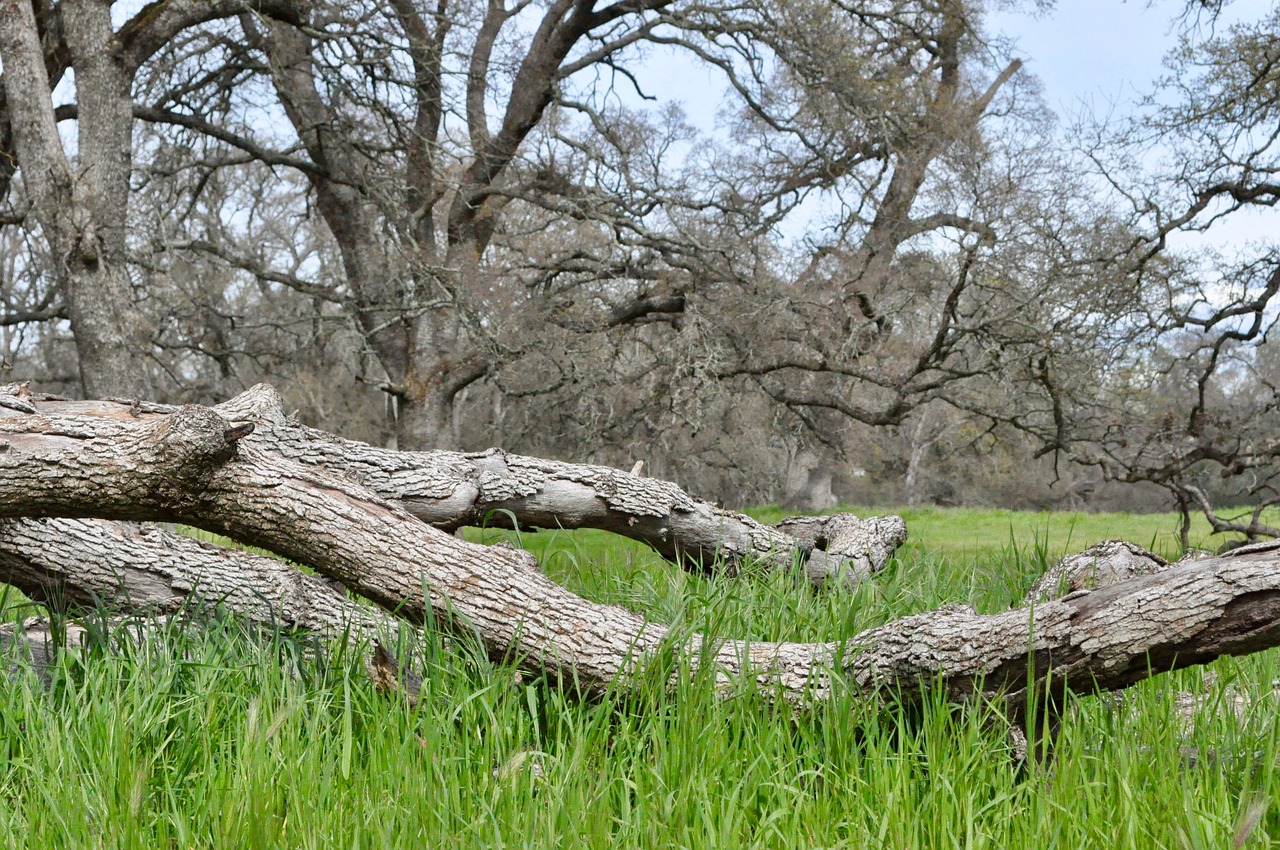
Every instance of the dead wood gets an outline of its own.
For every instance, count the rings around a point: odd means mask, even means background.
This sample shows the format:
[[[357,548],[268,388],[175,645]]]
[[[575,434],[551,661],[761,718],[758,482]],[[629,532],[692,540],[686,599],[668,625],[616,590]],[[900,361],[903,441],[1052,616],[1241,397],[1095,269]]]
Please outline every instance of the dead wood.
[[[810,518],[799,518],[797,525],[766,526],[747,516],[694,498],[672,483],[610,468],[526,457],[492,449],[481,452],[396,452],[345,439],[300,424],[285,414],[278,393],[262,383],[213,409],[232,423],[254,425],[244,444],[359,482],[383,498],[393,500],[422,521],[450,532],[464,526],[509,526],[513,520],[524,530],[598,528],[649,544],[663,556],[695,571],[736,573],[744,563],[761,563],[781,570],[802,567],[809,580],[820,587],[836,574],[851,583],[883,567],[906,538],[906,526],[898,516],[863,520],[850,516],[825,518],[839,533],[809,533]],[[0,397],[13,401],[11,411],[134,422],[152,421],[173,414],[178,408],[129,400],[77,402],[30,394],[21,384],[0,388]]]
[[[1115,584],[1134,577],[1153,574],[1169,567],[1171,562],[1139,546],[1120,540],[1110,540],[1090,547],[1082,552],[1063,557],[1044,573],[1030,588],[1026,597],[1026,604],[1032,604],[1083,590],[1090,590]]]
[[[626,685],[632,672],[666,648],[685,654],[694,666],[709,664],[725,688],[746,679],[801,705],[847,687],[861,698],[890,692],[908,698],[937,687],[956,700],[998,696],[1016,707],[1032,688],[1121,689],[1156,672],[1267,648],[1280,640],[1280,544],[1252,547],[1001,614],[981,615],[960,608],[915,614],[834,643],[768,643],[680,636],[623,608],[587,602],[546,578],[528,552],[469,544],[425,523],[360,484],[250,444],[248,434],[212,409],[193,406],[160,416],[92,416],[6,410],[0,421],[0,516],[102,516],[115,519],[180,521],[215,531],[302,562],[416,624],[432,617],[473,628],[492,656],[509,659],[532,672],[545,671],[588,690]]]
[[[306,573],[276,558],[211,544],[148,525],[84,519],[0,519],[0,581],[20,589],[26,596],[56,610],[105,608],[109,610],[169,615],[197,607],[224,609],[263,627],[311,631],[330,636],[347,634],[363,642],[396,635],[400,621],[382,610],[354,602],[339,583]]]

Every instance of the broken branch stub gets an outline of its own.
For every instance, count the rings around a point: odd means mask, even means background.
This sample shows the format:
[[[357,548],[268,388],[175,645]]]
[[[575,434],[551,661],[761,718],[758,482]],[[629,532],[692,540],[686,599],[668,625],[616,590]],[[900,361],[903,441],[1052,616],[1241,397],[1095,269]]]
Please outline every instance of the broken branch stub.
[[[1120,540],[1108,540],[1075,554],[1065,556],[1048,569],[1030,588],[1024,604],[1031,604],[1061,597],[1084,590],[1091,590],[1112,585],[1131,578],[1153,574],[1169,567],[1171,562],[1139,546]]]
[[[784,518],[774,526],[810,550],[805,566],[807,576],[814,585],[821,585],[837,578],[847,586],[853,586],[882,568],[907,538],[906,523],[899,517],[894,515],[861,519],[851,513],[826,516],[801,516]]]

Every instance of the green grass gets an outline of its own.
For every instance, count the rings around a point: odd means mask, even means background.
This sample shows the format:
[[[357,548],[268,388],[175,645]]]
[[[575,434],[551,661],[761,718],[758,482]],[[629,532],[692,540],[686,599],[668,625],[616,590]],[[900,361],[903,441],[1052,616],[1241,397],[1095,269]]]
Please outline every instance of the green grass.
[[[419,706],[377,693],[363,672],[364,647],[328,646],[317,660],[299,637],[253,634],[235,622],[215,620],[201,630],[172,629],[163,640],[129,652],[62,661],[47,691],[30,674],[7,680],[0,697],[0,845],[15,847],[853,847],[1231,847],[1237,825],[1280,792],[1277,712],[1271,684],[1280,674],[1275,653],[1218,661],[1211,685],[1194,669],[1156,678],[1132,690],[1122,703],[1086,697],[1067,718],[1051,769],[1019,767],[1010,757],[1003,719],[980,705],[961,712],[936,700],[912,711],[836,698],[820,712],[796,719],[751,692],[719,700],[705,676],[687,676],[673,694],[654,685],[584,704],[542,681],[521,678],[467,645],[429,640],[417,649],[426,670]],[[751,574],[734,581],[690,577],[639,547],[591,533],[520,535],[554,577],[594,600],[627,604],[659,619],[721,634],[766,639],[834,639],[902,615],[961,600],[991,611],[1007,606],[1061,552],[1116,535],[1158,545],[1174,527],[1172,518],[922,511],[906,514],[915,540],[885,572],[852,594],[816,594],[787,576]],[[1192,729],[1184,731],[1174,710],[1177,689],[1209,696]],[[1242,846],[1265,847],[1280,833],[1280,808],[1271,806]],[[1245,718],[1213,709],[1235,689],[1257,699]]]

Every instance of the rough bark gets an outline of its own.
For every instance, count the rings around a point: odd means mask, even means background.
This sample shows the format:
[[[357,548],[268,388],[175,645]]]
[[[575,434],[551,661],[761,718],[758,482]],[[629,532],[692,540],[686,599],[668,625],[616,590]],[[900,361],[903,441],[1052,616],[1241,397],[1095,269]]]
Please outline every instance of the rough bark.
[[[170,2],[149,4],[117,30],[112,28],[112,4],[93,0],[65,0],[59,4],[4,0],[0,4],[0,66],[13,153],[32,204],[31,216],[51,250],[53,271],[74,334],[81,381],[86,395],[149,394],[148,370],[138,368],[137,359],[151,349],[150,323],[139,308],[127,265],[127,211],[133,160],[132,142],[133,120],[132,86],[139,67],[177,33],[195,24],[258,7],[267,13],[295,17],[287,4],[231,2]],[[74,169],[58,132],[51,90],[66,71],[74,70],[77,106]],[[41,38],[58,45],[48,58]]]
[[[278,393],[263,383],[215,408],[231,422],[255,424],[245,443],[303,464],[357,480],[383,498],[395,500],[421,520],[450,532],[464,526],[509,526],[512,516],[521,528],[598,528],[650,544],[660,554],[692,570],[736,572],[748,560],[790,570],[802,562],[809,580],[818,586],[835,577],[850,584],[883,567],[906,538],[906,526],[899,517],[828,519],[839,526],[838,534],[810,519],[772,529],[748,517],[693,498],[673,484],[604,467],[571,464],[514,455],[495,449],[477,453],[391,451],[336,437],[293,421],[284,413]],[[44,413],[134,421],[165,417],[179,410],[175,407],[129,402],[73,402],[14,395],[21,387],[0,388],[0,399]]]
[[[837,515],[788,517],[780,521],[774,528],[795,538],[798,547],[809,552],[805,564],[806,574],[815,585],[821,585],[834,575],[842,575],[846,583],[855,584],[880,569],[907,538],[905,522],[897,515],[862,519],[850,513]]]
[[[474,630],[492,655],[553,675],[587,690],[627,686],[631,673],[664,649],[685,653],[695,667],[708,664],[727,689],[746,679],[801,705],[822,699],[838,688],[850,688],[859,698],[893,694],[909,700],[934,687],[956,700],[998,696],[1017,711],[1035,689],[1120,689],[1155,673],[1280,644],[1280,543],[1250,547],[1025,608],[985,616],[954,607],[910,616],[836,642],[810,644],[750,642],[679,635],[618,606],[599,605],[575,596],[542,575],[528,552],[468,544],[421,522],[401,507],[350,481],[242,443],[251,425],[235,425],[211,409],[191,406],[165,416],[127,418],[23,412],[12,405],[0,408],[0,516],[97,516],[185,521],[301,561],[417,624],[430,616]]]
[[[30,598],[56,608],[95,608],[99,603],[108,609],[171,615],[195,606],[221,608],[261,625],[312,631],[331,636],[348,633],[360,640],[384,639],[396,633],[400,621],[380,610],[352,601],[340,585],[305,573],[276,558],[209,544],[152,526],[84,519],[0,519],[0,581],[16,587]]]
[[[1119,540],[1110,540],[1091,547],[1082,552],[1062,558],[1033,584],[1026,597],[1027,604],[1058,598],[1074,592],[1105,587],[1134,577],[1153,574],[1169,567],[1168,561],[1134,544]]]

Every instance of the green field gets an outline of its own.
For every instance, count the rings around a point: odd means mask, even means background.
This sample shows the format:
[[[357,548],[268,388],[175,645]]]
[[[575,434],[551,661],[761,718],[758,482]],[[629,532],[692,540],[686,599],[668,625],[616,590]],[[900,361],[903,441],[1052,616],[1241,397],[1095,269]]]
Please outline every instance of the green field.
[[[308,639],[249,633],[234,621],[215,621],[135,650],[62,662],[48,691],[25,672],[0,689],[0,837],[11,847],[851,847],[1233,847],[1265,847],[1280,833],[1280,807],[1267,806],[1279,790],[1275,653],[1218,661],[1211,682],[1197,669],[1159,677],[1131,690],[1123,701],[1085,697],[1068,716],[1051,767],[1018,765],[1010,756],[1006,723],[987,707],[954,708],[938,701],[912,710],[837,697],[820,712],[794,718],[752,691],[719,700],[705,676],[686,676],[674,694],[654,685],[584,705],[544,682],[522,678],[462,642],[419,645],[426,673],[419,706],[377,693],[363,671],[366,647],[325,646],[317,660]],[[1116,535],[1172,553],[1174,517],[921,510],[906,513],[913,540],[891,567],[853,593],[815,593],[789,576],[757,574],[716,581],[687,576],[642,548],[598,533],[520,535],[553,576],[592,599],[624,604],[660,619],[725,636],[828,641],[905,614],[959,601],[996,611],[1017,600],[1045,565],[1064,552]],[[1176,691],[1207,696],[1190,723],[1178,718]],[[1239,693],[1253,702],[1241,716],[1224,709]]]

